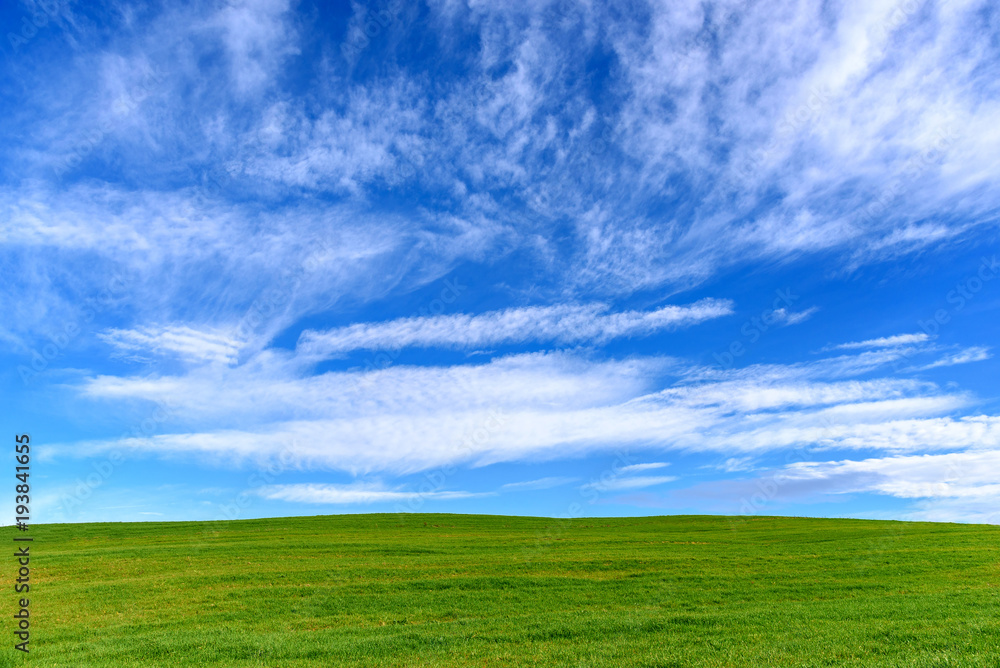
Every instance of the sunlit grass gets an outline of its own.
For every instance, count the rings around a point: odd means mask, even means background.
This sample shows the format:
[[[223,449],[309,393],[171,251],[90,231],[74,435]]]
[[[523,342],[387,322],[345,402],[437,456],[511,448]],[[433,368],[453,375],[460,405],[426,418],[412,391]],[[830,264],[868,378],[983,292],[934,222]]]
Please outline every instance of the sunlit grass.
[[[51,525],[32,527],[32,666],[859,666],[999,666],[1000,658],[1000,526],[780,518],[673,517],[567,520],[459,515],[350,515],[227,522]],[[24,657],[13,651],[13,556],[4,570],[7,641],[2,654],[4,665],[22,665]]]

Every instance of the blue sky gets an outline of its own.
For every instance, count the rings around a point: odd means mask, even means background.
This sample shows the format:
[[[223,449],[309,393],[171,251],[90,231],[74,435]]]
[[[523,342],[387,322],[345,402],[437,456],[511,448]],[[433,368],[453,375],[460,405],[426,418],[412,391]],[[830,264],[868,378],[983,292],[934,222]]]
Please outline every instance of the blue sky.
[[[482,512],[566,517],[674,513],[765,514],[998,522],[1000,503],[1000,271],[997,222],[1000,209],[1000,8],[988,2],[457,3],[70,3],[55,0],[0,8],[3,118],[0,128],[0,357],[3,430],[33,436],[33,520],[49,522],[216,519],[349,512]]]

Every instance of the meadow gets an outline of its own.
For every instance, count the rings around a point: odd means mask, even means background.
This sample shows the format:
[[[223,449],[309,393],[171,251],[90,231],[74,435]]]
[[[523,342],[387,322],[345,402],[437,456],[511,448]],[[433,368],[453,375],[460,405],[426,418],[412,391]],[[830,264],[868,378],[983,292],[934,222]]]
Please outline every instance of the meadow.
[[[865,667],[1000,666],[1000,526],[800,518],[683,516],[559,520],[539,518],[433,514],[324,516],[222,522],[69,524],[32,526],[31,657],[14,651],[14,557],[3,562],[5,626],[0,665],[67,666],[239,666],[564,666],[568,667],[769,666],[850,666]],[[5,526],[8,544],[17,530]]]

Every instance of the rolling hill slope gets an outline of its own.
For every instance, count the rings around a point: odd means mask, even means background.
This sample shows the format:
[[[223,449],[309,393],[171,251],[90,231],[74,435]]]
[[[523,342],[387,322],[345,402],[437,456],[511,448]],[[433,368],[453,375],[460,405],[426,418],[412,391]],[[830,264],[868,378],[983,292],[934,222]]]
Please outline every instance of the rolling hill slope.
[[[562,520],[514,517],[415,514],[322,516],[225,522],[46,525],[32,527],[31,665],[40,666],[750,666],[998,666],[1000,660],[1000,526],[762,517],[744,518],[693,516]],[[4,569],[5,665],[25,665],[25,656],[13,650],[14,558]]]

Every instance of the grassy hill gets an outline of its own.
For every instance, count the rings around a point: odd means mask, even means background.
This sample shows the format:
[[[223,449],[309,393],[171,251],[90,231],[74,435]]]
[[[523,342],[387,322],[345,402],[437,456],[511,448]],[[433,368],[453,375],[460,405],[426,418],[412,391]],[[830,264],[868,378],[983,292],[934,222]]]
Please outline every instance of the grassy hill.
[[[1000,526],[786,518],[667,517],[563,520],[493,516],[413,514],[328,516],[223,522],[48,525],[32,527],[32,666],[638,666],[1000,666]],[[0,663],[22,666],[25,658],[13,650],[14,557],[3,568],[5,625]]]

